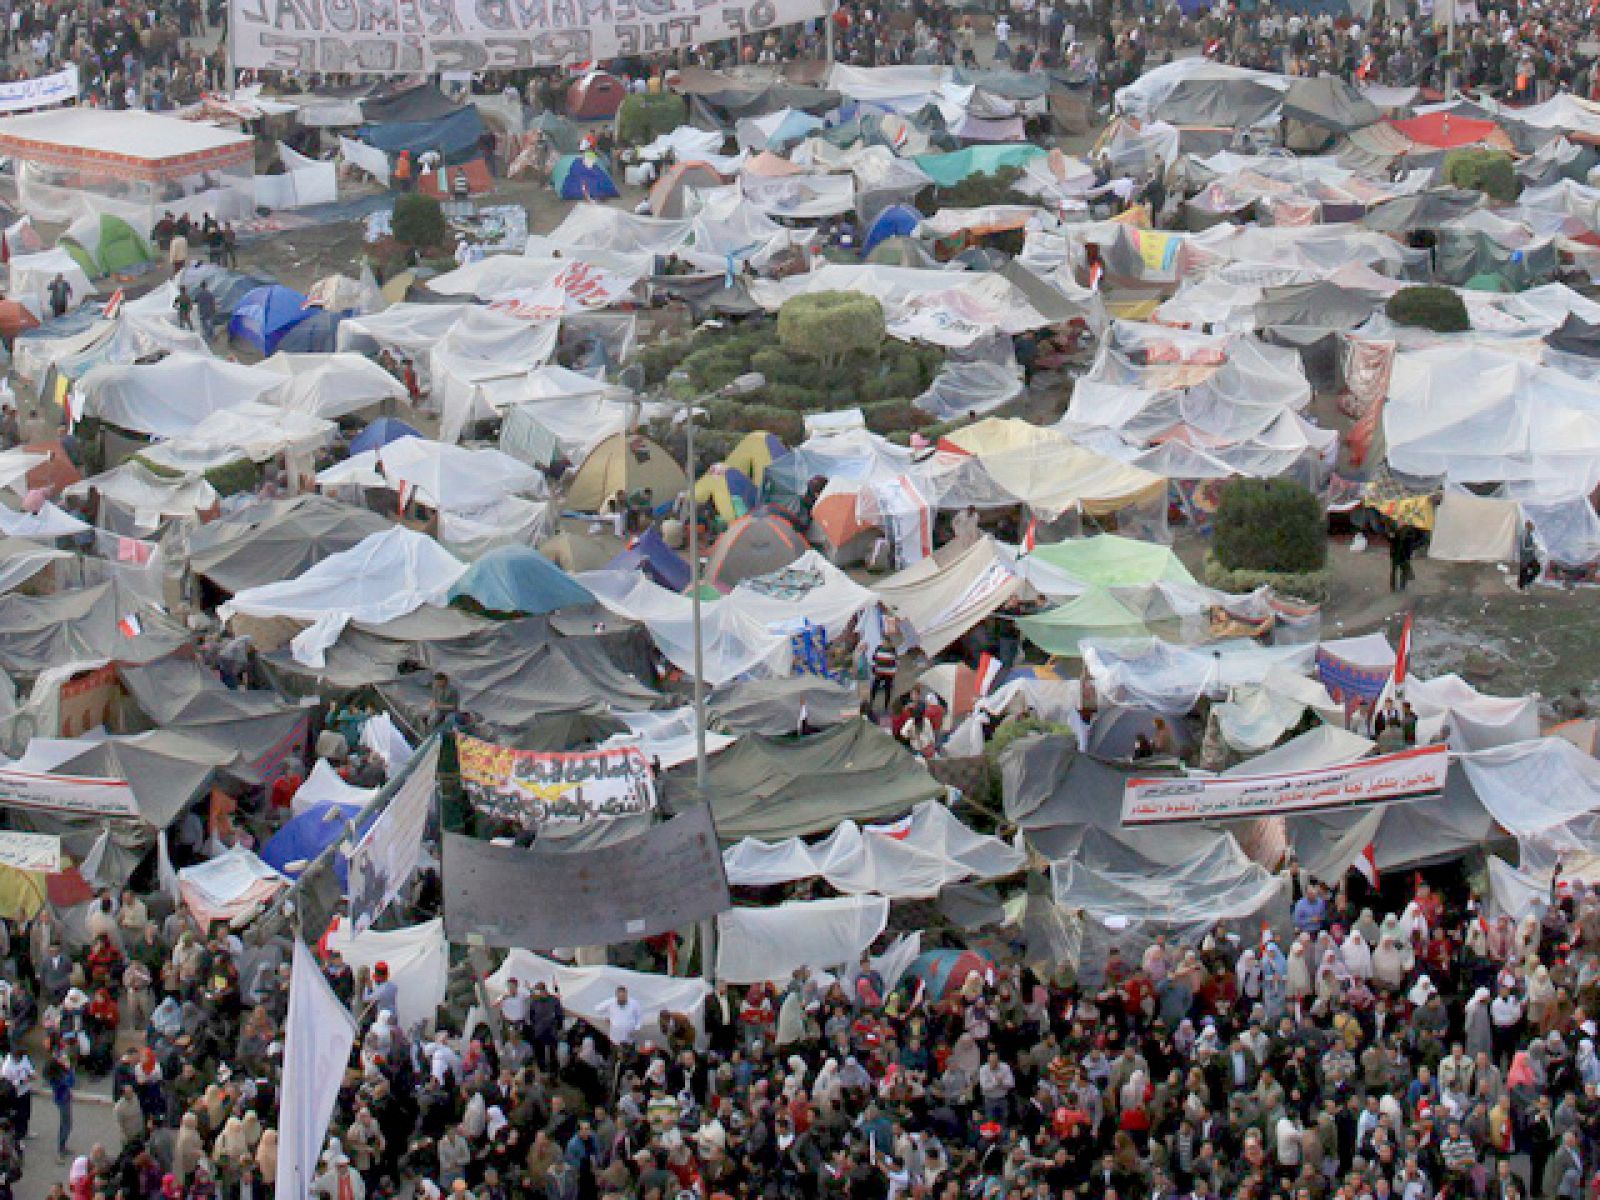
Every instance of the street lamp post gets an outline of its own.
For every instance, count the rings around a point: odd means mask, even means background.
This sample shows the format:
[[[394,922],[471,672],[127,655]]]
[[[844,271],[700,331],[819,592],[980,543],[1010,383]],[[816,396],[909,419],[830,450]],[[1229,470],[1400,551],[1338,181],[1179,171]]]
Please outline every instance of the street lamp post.
[[[691,573],[690,581],[693,658],[693,711],[695,734],[696,786],[705,804],[704,792],[707,772],[705,703],[704,690],[700,539],[698,525],[697,479],[695,445],[696,409],[691,401],[684,409],[686,424],[686,474],[688,482],[688,543]],[[699,925],[702,973],[708,982],[714,979],[715,929],[714,920],[704,919]]]

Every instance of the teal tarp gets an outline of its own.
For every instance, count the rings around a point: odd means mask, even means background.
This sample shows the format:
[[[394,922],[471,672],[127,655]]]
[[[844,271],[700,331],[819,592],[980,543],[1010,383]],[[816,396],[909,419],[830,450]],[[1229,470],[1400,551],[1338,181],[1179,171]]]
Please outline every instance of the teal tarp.
[[[1022,167],[1034,159],[1046,155],[1044,148],[1033,145],[998,145],[976,145],[951,153],[914,156],[914,161],[938,186],[949,187],[975,174],[991,174],[1005,167]]]

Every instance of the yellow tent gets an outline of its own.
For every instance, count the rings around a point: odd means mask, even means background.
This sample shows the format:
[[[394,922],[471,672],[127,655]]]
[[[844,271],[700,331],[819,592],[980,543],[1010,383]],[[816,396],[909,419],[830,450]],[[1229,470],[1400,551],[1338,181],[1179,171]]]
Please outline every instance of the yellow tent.
[[[1164,477],[1080,446],[1063,433],[1013,418],[986,418],[943,437],[940,447],[973,455],[999,486],[1038,512],[1057,514],[1078,507],[1093,516],[1109,515],[1133,504],[1165,498],[1167,482]]]

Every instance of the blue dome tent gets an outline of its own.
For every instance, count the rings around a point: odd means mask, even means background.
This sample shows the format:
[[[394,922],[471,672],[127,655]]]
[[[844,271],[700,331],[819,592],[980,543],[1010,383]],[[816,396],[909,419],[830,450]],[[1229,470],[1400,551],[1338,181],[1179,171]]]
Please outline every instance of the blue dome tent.
[[[486,612],[542,615],[562,609],[593,604],[594,598],[591,593],[538,551],[521,545],[494,549],[475,562],[450,590],[450,600],[471,599]]]
[[[244,296],[229,322],[228,329],[230,337],[241,339],[267,356],[275,353],[287,332],[312,315],[314,310],[306,308],[306,296],[289,288],[274,284],[256,288]]]
[[[875,247],[890,237],[912,236],[923,219],[923,215],[912,206],[900,204],[887,207],[873,220],[864,237],[861,250],[863,256],[869,255]]]
[[[403,421],[390,417],[380,417],[370,422],[349,444],[349,453],[353,455],[376,449],[405,437],[422,437],[421,433]]]

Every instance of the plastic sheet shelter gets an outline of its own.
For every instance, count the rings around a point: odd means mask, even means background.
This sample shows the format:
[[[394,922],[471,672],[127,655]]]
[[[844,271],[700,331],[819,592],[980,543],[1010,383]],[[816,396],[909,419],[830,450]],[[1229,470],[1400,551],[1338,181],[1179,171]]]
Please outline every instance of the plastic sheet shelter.
[[[566,505],[574,511],[595,512],[606,500],[620,491],[628,495],[648,489],[657,505],[669,504],[688,486],[688,480],[681,466],[657,442],[638,434],[616,434],[597,445],[580,466],[568,490]]]
[[[798,738],[747,736],[711,762],[704,792],[694,786],[692,768],[671,774],[666,801],[676,811],[703,799],[711,804],[720,838],[727,842],[749,837],[769,840],[827,833],[845,819],[868,821],[901,816],[922,802],[942,798],[946,791],[922,762],[876,724],[858,719],[816,734]]]
[[[451,601],[469,600],[486,612],[540,615],[566,608],[592,605],[595,599],[590,592],[539,552],[529,547],[504,547],[490,552],[471,566],[449,591]]]
[[[65,222],[87,215],[108,211],[150,229],[166,210],[196,218],[208,213],[227,220],[249,216],[254,200],[254,146],[252,137],[213,126],[139,111],[73,107],[9,118],[0,132],[0,151],[16,162],[21,206],[33,217]]]
[[[352,548],[367,537],[391,527],[391,522],[375,513],[315,494],[286,500],[258,502],[193,530],[190,536],[191,569],[229,594],[295,577],[329,556]]]

